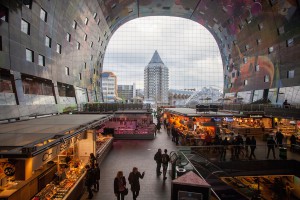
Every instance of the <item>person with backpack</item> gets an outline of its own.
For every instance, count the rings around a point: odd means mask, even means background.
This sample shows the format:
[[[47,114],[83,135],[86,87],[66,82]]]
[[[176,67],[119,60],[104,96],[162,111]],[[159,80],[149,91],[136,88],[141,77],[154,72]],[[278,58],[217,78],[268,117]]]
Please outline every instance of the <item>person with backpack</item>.
[[[95,179],[94,189],[97,193],[99,190],[99,185],[100,175],[100,171],[99,164],[97,163],[95,163],[94,171]]]
[[[93,184],[93,174],[92,170],[93,171],[88,164],[87,166],[86,164],[85,169],[86,167],[86,172],[85,185],[87,188],[88,194],[89,192],[88,199],[91,199],[93,197],[93,193],[91,188]]]
[[[164,154],[162,154],[162,158],[163,172],[163,180],[166,180],[167,179],[166,174],[168,166],[168,164],[170,160],[170,158],[168,154],[167,153],[167,149],[164,149]]]
[[[137,200],[135,199],[139,196],[140,186],[139,179],[143,179],[145,174],[145,172],[142,173],[142,174],[139,172],[137,167],[133,167],[133,169],[131,173],[129,175],[128,179],[130,186],[131,184],[131,189],[133,196],[133,200]]]
[[[162,172],[160,171],[162,162],[162,153],[161,149],[158,149],[158,150],[155,155],[154,157],[154,161],[155,160],[157,164],[156,171],[157,176],[161,175]]]

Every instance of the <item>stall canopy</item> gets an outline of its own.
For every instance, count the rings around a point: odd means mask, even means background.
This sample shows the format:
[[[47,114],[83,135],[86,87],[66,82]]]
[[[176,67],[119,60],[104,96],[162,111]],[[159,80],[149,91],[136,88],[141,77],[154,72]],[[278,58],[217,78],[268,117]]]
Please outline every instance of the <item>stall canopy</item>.
[[[78,114],[79,115],[59,115],[23,121],[13,123],[3,124],[0,125],[0,158],[11,157],[30,157],[32,153],[39,152],[52,146],[64,142],[69,139],[76,136],[80,132],[82,132],[90,128],[97,126],[113,117],[113,115],[101,115],[95,114],[91,115],[87,114],[82,115]],[[24,148],[30,148],[33,150],[31,152],[25,151]]]
[[[200,113],[196,112],[196,109],[186,108],[166,108],[165,111],[170,113],[187,117],[231,117],[235,116],[242,117],[243,115],[238,113],[226,112],[213,112],[209,111],[204,113]]]

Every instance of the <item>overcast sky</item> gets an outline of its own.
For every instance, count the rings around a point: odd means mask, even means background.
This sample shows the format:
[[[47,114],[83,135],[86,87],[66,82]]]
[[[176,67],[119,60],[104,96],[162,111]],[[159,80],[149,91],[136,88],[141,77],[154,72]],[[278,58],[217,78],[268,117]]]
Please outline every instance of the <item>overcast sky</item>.
[[[131,84],[136,83],[137,87],[143,89],[144,85],[144,69],[151,59],[155,50],[157,50],[163,62],[169,69],[169,89],[182,89],[193,88],[200,89],[205,86],[216,86],[221,89],[223,86],[223,73],[221,56],[217,45],[212,35],[203,27],[197,23],[187,19],[172,17],[146,17],[133,20],[121,26],[113,35],[109,43],[104,59],[104,71],[112,71],[118,76],[118,84]]]

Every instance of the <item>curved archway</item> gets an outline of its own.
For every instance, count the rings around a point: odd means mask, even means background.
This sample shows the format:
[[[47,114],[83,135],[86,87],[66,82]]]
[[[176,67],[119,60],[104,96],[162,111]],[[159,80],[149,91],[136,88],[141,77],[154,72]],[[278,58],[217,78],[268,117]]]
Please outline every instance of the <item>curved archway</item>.
[[[13,99],[13,105],[4,104],[6,109],[2,109],[1,117],[7,118],[12,117],[27,116],[37,112],[42,114],[49,110],[53,112],[60,112],[61,108],[88,100],[90,102],[101,100],[101,82],[99,76],[103,66],[103,60],[107,45],[112,35],[118,27],[132,19],[148,16],[175,16],[190,19],[204,26],[215,37],[221,53],[224,73],[224,92],[231,95],[248,96],[251,102],[254,96],[266,96],[273,99],[276,104],[281,99],[287,98],[290,102],[299,103],[300,99],[294,95],[300,88],[299,70],[300,56],[300,45],[297,41],[300,34],[300,17],[299,4],[298,0],[280,1],[256,1],[248,0],[240,1],[222,0],[218,1],[204,0],[170,0],[166,1],[154,0],[116,0],[104,1],[100,0],[54,1],[24,1],[12,0],[10,1],[0,1],[2,12],[0,27],[1,31],[0,60],[1,73],[5,75],[14,89],[9,97]],[[40,90],[33,89],[34,94],[27,93],[31,90],[22,89],[27,79],[37,78],[52,85],[54,89],[50,102],[48,95],[41,95]],[[66,87],[74,89],[70,92],[63,91]],[[51,44],[45,45],[46,35]],[[44,15],[39,14],[43,9]],[[8,102],[6,98],[3,102]]]
[[[199,90],[210,85],[218,85],[218,87],[223,88],[223,74],[222,61],[217,43],[211,34],[203,27],[193,21],[181,18],[169,17],[145,17],[132,20],[123,25],[115,32],[111,38],[106,51],[103,67],[104,71],[109,71],[114,72],[117,76],[119,88],[118,93],[123,94],[123,87],[135,84],[136,89],[144,89],[144,69],[149,63],[154,52],[157,50],[158,54],[169,71],[169,89],[179,89],[183,90],[190,89]],[[103,85],[104,91],[107,87],[107,84]]]

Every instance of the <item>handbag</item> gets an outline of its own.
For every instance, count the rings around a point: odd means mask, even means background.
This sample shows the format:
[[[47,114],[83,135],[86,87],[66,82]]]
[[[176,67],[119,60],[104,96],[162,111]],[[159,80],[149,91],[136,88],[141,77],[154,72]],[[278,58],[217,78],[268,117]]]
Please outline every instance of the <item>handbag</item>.
[[[122,192],[125,196],[128,195],[128,188],[124,188],[126,189]]]

